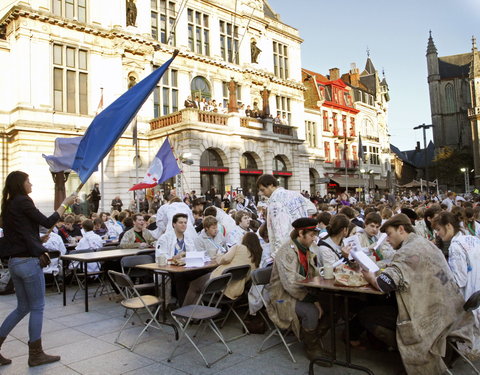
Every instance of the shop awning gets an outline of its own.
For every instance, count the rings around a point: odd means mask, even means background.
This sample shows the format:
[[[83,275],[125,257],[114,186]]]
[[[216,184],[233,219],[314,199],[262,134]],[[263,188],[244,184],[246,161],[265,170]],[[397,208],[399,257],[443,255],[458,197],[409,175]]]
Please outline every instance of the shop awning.
[[[365,180],[358,178],[354,177],[350,177],[346,178],[345,176],[339,176],[337,177],[330,177],[331,180],[335,182],[340,186],[342,187],[346,187],[348,181],[348,187],[364,187],[366,183],[368,187],[368,181],[366,178]]]

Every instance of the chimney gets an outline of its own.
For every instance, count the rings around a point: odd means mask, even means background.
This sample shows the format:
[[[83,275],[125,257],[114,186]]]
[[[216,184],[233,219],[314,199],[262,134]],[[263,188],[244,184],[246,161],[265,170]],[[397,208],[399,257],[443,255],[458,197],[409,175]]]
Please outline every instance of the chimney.
[[[329,78],[331,81],[338,80],[340,77],[340,72],[339,68],[333,68],[329,69]]]
[[[352,86],[357,87],[359,86],[360,77],[360,72],[355,63],[351,63],[350,74],[350,82]]]
[[[420,142],[418,140],[416,143],[416,148],[415,149],[416,151],[420,151],[421,150],[420,146]]]

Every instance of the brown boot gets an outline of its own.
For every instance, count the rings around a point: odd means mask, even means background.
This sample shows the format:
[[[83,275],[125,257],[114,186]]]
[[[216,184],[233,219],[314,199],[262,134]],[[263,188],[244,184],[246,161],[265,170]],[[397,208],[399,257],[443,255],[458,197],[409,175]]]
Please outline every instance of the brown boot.
[[[4,357],[0,354],[0,366],[10,364],[12,362],[11,360]],[[6,338],[7,337],[0,337],[0,347],[1,347]]]
[[[301,333],[302,340],[304,344],[307,358],[311,361],[315,361],[315,363],[321,366],[328,367],[332,367],[332,362],[327,361],[329,356],[323,349],[320,341],[317,335],[316,330],[311,331],[307,331],[302,328]]]
[[[48,355],[44,353],[42,348],[41,339],[28,343],[29,347],[29,356],[28,363],[30,367],[38,366],[41,365],[58,361],[60,360],[60,356],[54,356]]]

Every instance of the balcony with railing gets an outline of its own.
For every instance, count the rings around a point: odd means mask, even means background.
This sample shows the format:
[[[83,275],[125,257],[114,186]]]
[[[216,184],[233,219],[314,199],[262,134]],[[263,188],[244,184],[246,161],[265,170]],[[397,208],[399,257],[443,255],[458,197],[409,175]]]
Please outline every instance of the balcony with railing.
[[[258,133],[266,137],[275,137],[297,139],[296,127],[286,125],[274,124],[271,119],[258,119],[247,117],[242,117],[237,113],[222,114],[213,112],[207,112],[192,108],[186,108],[168,115],[153,119],[150,123],[150,131],[168,131],[173,130],[178,131],[182,130],[193,129],[204,131],[209,128],[216,129],[216,131],[229,130],[227,131],[237,130],[238,132],[258,136]]]

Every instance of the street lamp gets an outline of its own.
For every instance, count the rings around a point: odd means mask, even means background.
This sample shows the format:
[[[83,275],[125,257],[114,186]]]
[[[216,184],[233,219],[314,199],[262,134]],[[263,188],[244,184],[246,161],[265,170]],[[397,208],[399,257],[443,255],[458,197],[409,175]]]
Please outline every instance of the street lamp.
[[[460,169],[461,172],[464,173],[464,178],[465,190],[465,194],[467,194],[469,189],[469,183],[468,168],[464,168],[466,167]]]
[[[366,193],[367,187],[366,189],[367,184],[365,179],[364,176],[366,174],[370,176],[374,171],[371,169],[367,171],[367,170],[363,168],[358,171],[361,173],[363,182],[364,182],[364,200],[366,203]]]

